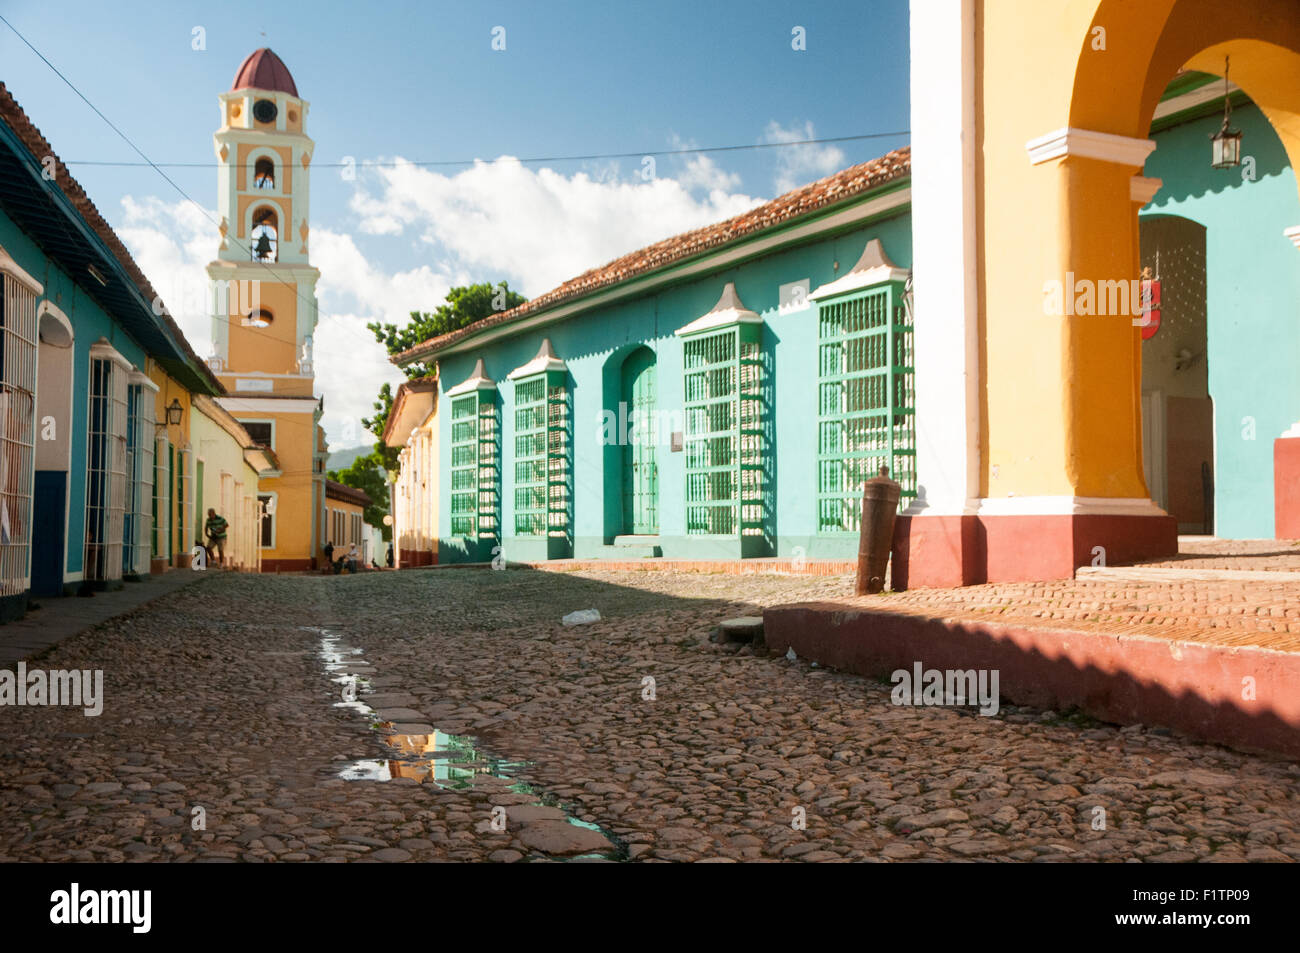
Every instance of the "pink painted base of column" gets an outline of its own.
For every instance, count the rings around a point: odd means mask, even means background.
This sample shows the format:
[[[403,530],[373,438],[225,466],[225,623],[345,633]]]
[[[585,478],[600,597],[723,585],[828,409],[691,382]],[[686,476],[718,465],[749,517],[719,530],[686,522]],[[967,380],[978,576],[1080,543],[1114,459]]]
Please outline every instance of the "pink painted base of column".
[[[1300,539],[1300,437],[1277,438],[1274,442],[1275,535],[1276,539]]]
[[[1016,582],[1070,578],[1077,567],[1093,564],[1100,557],[1107,566],[1177,554],[1177,523],[1173,517],[1084,514],[1060,514],[1056,515],[902,516],[896,522],[891,576],[893,588],[952,587],[993,582]],[[1099,546],[1105,554],[1093,552]]]

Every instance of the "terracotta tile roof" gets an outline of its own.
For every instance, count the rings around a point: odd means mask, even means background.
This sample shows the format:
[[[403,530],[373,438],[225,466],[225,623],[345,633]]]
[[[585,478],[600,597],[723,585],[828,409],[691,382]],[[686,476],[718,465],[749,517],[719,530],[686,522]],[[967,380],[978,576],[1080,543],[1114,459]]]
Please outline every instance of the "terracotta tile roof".
[[[4,83],[0,81],[0,120],[9,126],[35,158],[52,157],[54,161],[55,183],[90,227],[103,241],[148,302],[157,302],[165,311],[159,318],[170,330],[184,353],[192,359],[198,372],[213,385],[216,393],[224,394],[225,390],[208,366],[193,350],[180,328],[165,309],[160,297],[119,238],[99,212],[89,197],[7,89]]]
[[[431,339],[390,357],[394,364],[402,365],[431,356],[466,337],[492,327],[505,324],[597,292],[788,223],[797,218],[853,198],[910,175],[910,147],[903,147],[870,161],[858,164],[782,195],[751,210],[718,223],[673,236],[588,271],[535,298],[508,311],[495,314],[455,331]]]
[[[362,506],[363,508],[370,505],[373,501],[365,491],[326,478],[326,497]]]

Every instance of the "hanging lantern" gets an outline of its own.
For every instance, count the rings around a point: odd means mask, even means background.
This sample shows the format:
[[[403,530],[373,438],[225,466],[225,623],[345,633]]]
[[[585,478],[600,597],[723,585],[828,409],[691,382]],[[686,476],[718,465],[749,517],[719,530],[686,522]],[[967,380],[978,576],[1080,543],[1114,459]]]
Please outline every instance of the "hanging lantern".
[[[1228,89],[1228,60],[1225,56],[1225,81],[1224,118],[1221,128],[1210,137],[1212,141],[1212,167],[1216,169],[1232,168],[1240,165],[1242,135],[1240,131],[1232,128],[1230,124],[1231,108]]]

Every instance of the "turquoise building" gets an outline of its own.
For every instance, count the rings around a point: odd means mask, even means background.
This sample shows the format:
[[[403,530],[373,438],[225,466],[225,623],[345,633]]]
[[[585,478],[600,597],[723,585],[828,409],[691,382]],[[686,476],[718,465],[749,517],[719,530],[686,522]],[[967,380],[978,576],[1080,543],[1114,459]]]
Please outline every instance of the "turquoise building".
[[[1223,124],[1223,79],[1190,72],[1171,85],[1158,109],[1151,134],[1158,146],[1147,161],[1144,176],[1159,180],[1159,188],[1140,214],[1141,264],[1159,284],[1159,327],[1143,344],[1144,455],[1152,498],[1178,519],[1180,531],[1229,538],[1275,538],[1275,441],[1300,419],[1300,283],[1297,184],[1282,143],[1262,111],[1233,86],[1231,125],[1242,133],[1241,166],[1212,168],[1210,138]]]
[[[147,575],[151,569],[156,431],[168,423],[156,420],[154,375],[170,377],[194,393],[219,394],[219,386],[157,303],[158,299],[118,239],[5,88],[0,84],[0,397],[0,621],[24,613],[30,597],[69,594],[83,588],[113,588],[129,577]]]
[[[735,218],[671,238],[594,269],[512,310],[414,347],[393,359],[398,363],[436,362],[438,370],[439,562],[576,558],[850,558],[857,550],[861,483],[885,464],[910,497],[916,490],[910,303],[910,154],[905,148],[805,186]]]

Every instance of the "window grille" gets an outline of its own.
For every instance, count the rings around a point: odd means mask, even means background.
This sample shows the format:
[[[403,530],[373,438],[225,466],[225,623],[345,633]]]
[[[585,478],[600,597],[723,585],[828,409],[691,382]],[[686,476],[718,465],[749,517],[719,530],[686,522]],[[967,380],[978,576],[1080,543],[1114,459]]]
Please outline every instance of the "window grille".
[[[125,510],[123,544],[124,573],[145,575],[150,569],[151,540],[153,527],[152,506],[154,478],[154,432],[155,394],[151,388],[141,383],[131,383],[128,388],[127,427],[127,505]]]
[[[570,539],[572,519],[570,405],[566,371],[548,371],[517,380],[515,387],[515,449],[514,492],[515,534],[521,536],[545,536],[562,548]]]
[[[765,430],[766,416],[759,326],[748,324],[728,327],[684,339],[685,411],[686,532],[690,535],[761,537],[764,532],[767,436]]]
[[[28,587],[30,552],[31,514],[34,472],[35,384],[37,345],[36,293],[5,272],[0,300],[0,596],[21,595]]]
[[[453,398],[451,408],[452,415],[451,462],[451,531],[453,535],[475,538],[482,541],[495,541],[499,534],[500,491],[498,431],[495,394],[488,390],[480,390]]]
[[[885,464],[889,476],[902,485],[900,508],[916,497],[914,368],[912,327],[902,302],[902,282],[892,283],[818,303],[819,342],[817,515],[819,533],[860,532],[862,486]]]
[[[86,529],[84,578],[94,583],[120,579],[122,574],[127,482],[128,370],[118,357],[97,355],[92,351],[90,376],[87,457]]]

